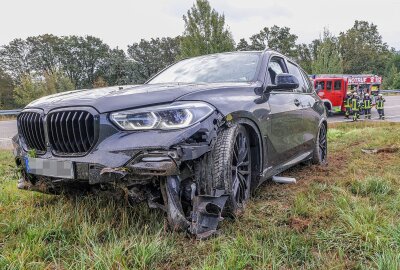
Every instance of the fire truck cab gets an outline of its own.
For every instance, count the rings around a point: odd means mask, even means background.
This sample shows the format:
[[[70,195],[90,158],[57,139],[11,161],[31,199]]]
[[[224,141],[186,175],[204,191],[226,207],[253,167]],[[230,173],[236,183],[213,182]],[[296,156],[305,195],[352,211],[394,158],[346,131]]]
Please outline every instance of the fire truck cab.
[[[320,75],[312,75],[315,89],[319,96],[324,102],[326,108],[329,114],[344,112],[345,111],[344,104],[344,99],[348,91],[353,92],[368,93],[372,95],[378,95],[380,91],[380,86],[382,82],[382,78],[372,74],[362,74],[358,75],[344,74],[324,74]]]
[[[322,77],[320,78],[314,78],[314,85],[315,89],[318,94],[318,96],[322,99],[329,114],[345,111],[343,101],[347,93],[348,85],[347,80],[343,78]]]

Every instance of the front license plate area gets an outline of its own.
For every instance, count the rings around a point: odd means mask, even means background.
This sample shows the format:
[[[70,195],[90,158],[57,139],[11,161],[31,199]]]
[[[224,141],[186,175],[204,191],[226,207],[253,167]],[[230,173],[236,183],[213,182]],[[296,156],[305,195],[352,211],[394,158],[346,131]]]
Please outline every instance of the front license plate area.
[[[74,167],[72,161],[63,161],[47,159],[41,159],[37,158],[25,157],[25,163],[26,171],[31,174],[68,179],[74,179]]]

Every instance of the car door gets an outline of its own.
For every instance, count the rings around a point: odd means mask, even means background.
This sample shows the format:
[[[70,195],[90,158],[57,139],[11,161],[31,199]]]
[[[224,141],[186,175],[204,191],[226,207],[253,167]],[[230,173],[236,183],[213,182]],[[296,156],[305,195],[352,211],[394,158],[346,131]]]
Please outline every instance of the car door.
[[[269,162],[269,166],[272,166],[285,163],[297,154],[302,147],[303,141],[302,112],[301,113],[300,101],[296,92],[292,91],[275,90],[270,93],[268,101],[270,108],[270,122],[269,143],[270,143],[268,151],[270,156]],[[283,73],[288,73],[288,71],[285,60],[281,57],[277,56],[272,56],[267,66],[266,84],[275,84],[276,75]]]
[[[295,99],[300,104],[297,106],[298,112],[301,116],[301,126],[299,129],[299,133],[297,137],[299,141],[299,147],[295,150],[297,150],[296,154],[299,155],[305,153],[309,150],[309,143],[313,138],[310,134],[311,127],[308,125],[313,122],[305,121],[305,117],[311,112],[312,101],[309,97],[309,93],[308,92],[309,86],[305,80],[301,70],[298,65],[290,61],[287,61],[287,65],[289,73],[297,78],[299,82],[299,88],[292,90],[295,95]]]
[[[305,83],[305,90],[302,96],[302,106],[303,120],[305,147],[305,151],[313,151],[314,149],[316,137],[319,130],[320,118],[319,107],[322,107],[323,105],[317,94],[314,90],[313,86],[307,75],[304,71],[300,69],[301,74],[303,75],[303,79]]]

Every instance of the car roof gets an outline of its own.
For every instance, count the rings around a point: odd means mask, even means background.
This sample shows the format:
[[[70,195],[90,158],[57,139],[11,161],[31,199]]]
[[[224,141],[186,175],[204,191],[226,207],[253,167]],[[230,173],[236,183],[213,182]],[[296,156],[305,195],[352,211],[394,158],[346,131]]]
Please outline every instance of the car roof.
[[[193,58],[198,58],[216,55],[232,54],[243,53],[250,53],[269,54],[273,54],[281,57],[295,64],[299,67],[301,66],[295,61],[295,60],[290,57],[286,56],[279,52],[269,48],[267,48],[263,50],[250,50],[236,51],[224,52],[201,55],[193,57],[188,57],[180,60],[192,59]]]

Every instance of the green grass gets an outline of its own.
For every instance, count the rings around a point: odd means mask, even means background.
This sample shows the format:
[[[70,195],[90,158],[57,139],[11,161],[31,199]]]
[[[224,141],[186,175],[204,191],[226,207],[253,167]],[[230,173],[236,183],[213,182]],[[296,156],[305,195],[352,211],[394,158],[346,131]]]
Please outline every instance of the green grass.
[[[73,199],[17,190],[12,154],[0,150],[0,269],[313,269],[400,269],[400,152],[369,155],[361,152],[361,148],[400,146],[400,125],[385,123],[359,123],[331,125],[329,132],[329,165],[325,168],[301,165],[291,169],[285,174],[297,177],[298,183],[294,185],[282,185],[266,183],[259,188],[250,202],[244,215],[236,221],[226,220],[222,222],[219,236],[206,241],[196,241],[181,233],[173,233],[168,230],[164,214],[158,210],[150,210],[143,204],[130,209],[122,202],[111,201],[105,198],[87,197]]]

